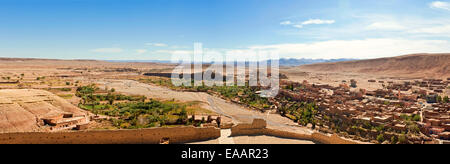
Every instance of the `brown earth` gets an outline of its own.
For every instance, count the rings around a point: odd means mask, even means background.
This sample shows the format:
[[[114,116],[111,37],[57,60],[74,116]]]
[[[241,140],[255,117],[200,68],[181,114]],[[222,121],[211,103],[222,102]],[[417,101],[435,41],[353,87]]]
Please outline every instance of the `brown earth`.
[[[44,131],[45,129],[40,126],[38,122],[42,118],[52,117],[59,114],[71,113],[75,116],[83,116],[87,114],[83,111],[65,100],[47,91],[31,89],[5,89],[0,91],[0,133],[21,132],[27,132]]]
[[[446,53],[444,54],[415,54],[395,57],[387,58],[382,58],[366,60],[361,60],[341,62],[331,63],[324,63],[308,65],[298,66],[299,70],[303,71],[326,72],[333,72],[358,73],[378,75],[388,76],[422,78],[445,78],[450,77],[450,53]]]
[[[0,57],[0,68],[5,69],[17,69],[21,67],[34,68],[56,68],[61,69],[76,68],[80,69],[83,68],[87,68],[91,69],[96,68],[100,69],[101,68],[132,68],[140,70],[142,69],[157,68],[165,68],[169,67],[170,68],[174,66],[170,64],[154,63],[136,62],[112,62],[96,60],[70,60],[48,59],[21,58],[4,58]]]

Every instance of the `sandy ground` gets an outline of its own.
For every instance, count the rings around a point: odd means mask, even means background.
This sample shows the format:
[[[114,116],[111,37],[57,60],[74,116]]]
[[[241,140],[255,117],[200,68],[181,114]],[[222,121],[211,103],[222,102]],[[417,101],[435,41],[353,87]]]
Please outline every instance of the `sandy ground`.
[[[232,139],[235,145],[236,144],[315,144],[314,142],[305,140],[288,139],[270,136],[239,136],[237,137],[233,137],[229,138]],[[217,140],[212,140],[200,142],[188,143],[191,144],[222,144],[216,139]]]
[[[314,142],[305,140],[289,139],[270,136],[263,135],[259,136],[242,136],[230,137],[231,133],[231,129],[225,129],[221,130],[221,137],[217,139],[205,141],[189,143],[187,144],[315,144]]]
[[[305,140],[301,140],[289,139],[275,137],[269,136],[238,136],[240,137],[235,137],[233,138],[236,144],[314,144],[314,142]]]
[[[365,74],[344,72],[340,73],[315,72],[303,70],[296,68],[290,67],[292,68],[284,68],[281,72],[287,75],[290,81],[301,82],[305,80],[310,83],[319,84],[326,84],[337,87],[341,84],[346,83],[344,84],[350,85],[350,80],[353,79],[357,81],[357,89],[375,90],[383,88],[382,83],[378,82],[383,80],[385,85],[388,85],[387,81],[392,81],[396,83],[401,83],[405,81],[422,80],[417,78],[402,78],[389,76]],[[376,82],[367,82],[370,80],[376,80]]]

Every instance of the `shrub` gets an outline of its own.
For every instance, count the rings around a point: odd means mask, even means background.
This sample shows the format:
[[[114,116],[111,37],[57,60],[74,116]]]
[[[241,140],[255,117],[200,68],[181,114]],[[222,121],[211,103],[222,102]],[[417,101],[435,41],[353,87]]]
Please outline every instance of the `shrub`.
[[[401,134],[398,138],[398,142],[402,144],[406,144],[407,143],[407,139],[405,134]]]
[[[415,134],[419,134],[420,132],[420,130],[417,124],[413,123],[411,123],[411,124],[407,126],[408,131],[411,133]]]
[[[380,125],[374,128],[377,132],[382,132],[384,129],[385,128],[384,125]]]
[[[379,143],[381,143],[385,141],[383,134],[379,134],[376,139]]]
[[[437,102],[439,103],[443,102],[443,100],[441,96],[437,96]]]
[[[392,136],[391,139],[391,144],[396,144],[398,141],[396,137],[394,136]]]
[[[421,119],[420,115],[417,114],[413,116],[412,121],[416,121],[416,122],[421,120]]]
[[[58,90],[67,92],[69,91],[73,91],[72,90],[71,88],[61,88]]]

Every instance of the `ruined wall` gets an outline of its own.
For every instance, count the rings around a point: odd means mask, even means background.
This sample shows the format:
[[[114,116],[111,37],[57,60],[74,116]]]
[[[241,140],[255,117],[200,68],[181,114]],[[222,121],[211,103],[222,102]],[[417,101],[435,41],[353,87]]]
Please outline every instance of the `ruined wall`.
[[[148,129],[126,130],[83,131],[73,132],[44,132],[10,133],[6,133],[0,134],[0,144],[158,144],[162,138],[169,138],[171,143],[184,143],[188,142],[201,141],[218,138],[220,137],[220,129],[214,128],[177,127],[176,127],[171,128],[152,128]]]
[[[252,124],[240,124],[235,126],[231,128],[232,136],[253,135],[265,135],[292,139],[307,140],[324,144],[360,144],[357,142],[353,141],[342,138],[335,134],[331,135],[315,132],[311,134],[303,134],[297,133],[278,130],[266,128],[266,122],[263,120],[259,120],[255,119]]]

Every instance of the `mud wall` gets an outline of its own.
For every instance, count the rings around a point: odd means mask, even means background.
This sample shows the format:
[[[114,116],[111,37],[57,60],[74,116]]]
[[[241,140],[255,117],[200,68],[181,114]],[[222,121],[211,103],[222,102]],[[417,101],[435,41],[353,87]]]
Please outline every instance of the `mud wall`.
[[[303,140],[307,140],[324,144],[360,144],[357,142],[353,141],[342,138],[335,134],[331,135],[324,134],[322,133],[314,132],[310,134],[303,134],[297,133],[278,130],[266,128],[266,122],[263,120],[255,119],[252,124],[241,124],[231,127],[232,136],[255,135],[265,135],[278,137],[283,138],[296,139]]]
[[[232,132],[231,136],[250,135],[259,135],[263,133],[266,127],[266,121],[262,119],[254,119],[252,123],[253,124],[239,124],[235,126],[231,127],[231,132]]]
[[[218,138],[220,137],[220,129],[214,128],[213,127],[207,128],[183,127],[176,127],[172,128],[153,128],[147,129],[125,130],[84,131],[72,132],[40,132],[18,133],[8,133],[0,134],[0,144],[158,144],[162,138],[169,138],[171,143],[182,143],[208,140]]]
[[[274,136],[284,138],[297,139],[304,140],[308,140],[319,143],[324,144],[360,144],[357,142],[353,141],[342,138],[335,134],[330,135],[321,133],[315,132],[311,134],[302,134],[277,130],[273,129],[264,129],[264,135]]]

